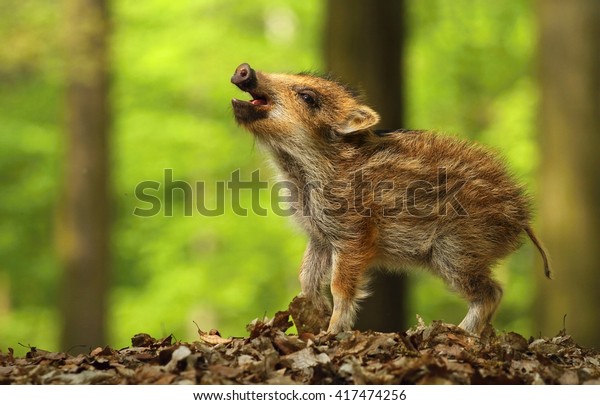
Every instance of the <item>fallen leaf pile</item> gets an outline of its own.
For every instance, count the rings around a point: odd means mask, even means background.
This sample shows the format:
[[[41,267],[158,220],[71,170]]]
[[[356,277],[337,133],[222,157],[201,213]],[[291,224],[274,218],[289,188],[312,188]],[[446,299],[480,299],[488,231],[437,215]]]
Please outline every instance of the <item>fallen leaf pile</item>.
[[[15,358],[11,348],[6,354],[0,351],[0,383],[7,384],[289,384],[600,384],[600,352],[580,347],[564,332],[553,338],[527,339],[515,333],[496,335],[490,327],[481,337],[472,336],[456,326],[435,321],[427,326],[420,319],[417,326],[404,333],[344,332],[334,336],[304,332],[299,336],[284,333],[291,325],[289,312],[278,312],[273,319],[254,320],[248,327],[249,336],[245,338],[222,338],[217,331],[200,332],[199,341],[191,343],[173,341],[172,336],[158,340],[144,333],[132,337],[132,347],[116,350],[109,347],[93,349],[89,354],[73,356],[65,353],[54,353],[32,348],[24,358]]]

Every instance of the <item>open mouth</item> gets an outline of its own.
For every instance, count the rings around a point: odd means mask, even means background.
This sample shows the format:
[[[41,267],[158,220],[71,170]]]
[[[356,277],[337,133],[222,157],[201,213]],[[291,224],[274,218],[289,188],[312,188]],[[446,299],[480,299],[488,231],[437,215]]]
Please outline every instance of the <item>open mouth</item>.
[[[235,98],[232,99],[233,111],[236,118],[239,123],[248,123],[267,118],[270,110],[270,100],[264,94],[253,91],[246,92],[252,97],[248,101]]]
[[[252,92],[248,92],[252,98],[251,100],[247,101],[237,99],[233,99],[238,102],[251,104],[255,106],[266,106],[270,103],[268,103],[268,99],[265,95],[258,93]]]
[[[253,92],[248,93],[252,96],[252,100],[250,100],[250,103],[254,105],[260,106],[264,106],[268,105],[268,101],[266,97],[264,95],[252,93]]]

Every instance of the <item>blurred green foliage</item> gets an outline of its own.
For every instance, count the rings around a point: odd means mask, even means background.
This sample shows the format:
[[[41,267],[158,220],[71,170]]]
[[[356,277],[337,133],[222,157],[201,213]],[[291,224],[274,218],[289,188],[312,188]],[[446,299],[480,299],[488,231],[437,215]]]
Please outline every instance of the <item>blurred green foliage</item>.
[[[173,169],[174,180],[206,184],[206,206],[215,207],[216,182],[229,180],[232,172],[239,169],[243,180],[249,180],[252,172],[260,167],[262,181],[274,175],[250,135],[238,128],[231,117],[230,98],[240,94],[228,81],[236,65],[246,61],[262,70],[291,72],[322,69],[321,40],[325,2],[196,0],[187,2],[113,0],[113,29],[112,46],[113,80],[112,167],[114,231],[112,241],[114,255],[109,314],[111,345],[126,346],[134,333],[173,334],[180,339],[195,339],[194,320],[204,329],[217,328],[225,335],[244,335],[247,321],[283,309],[299,289],[297,272],[306,240],[287,219],[272,214],[240,216],[234,214],[226,192],[224,216],[185,216],[183,191],[159,189],[155,196],[174,195],[173,216],[134,217],[134,207],[145,207],[134,195],[135,186],[148,179],[164,183],[164,169]],[[6,45],[0,48],[0,348],[13,347],[22,353],[17,342],[56,351],[61,318],[57,308],[61,271],[54,245],[55,213],[60,202],[61,175],[64,156],[62,75],[64,64],[61,36],[64,23],[59,3],[37,0],[4,0],[0,5],[0,37]],[[472,137],[501,150],[520,179],[536,191],[531,180],[538,161],[534,130],[537,91],[532,72],[535,32],[530,1],[496,2],[482,1],[408,0],[409,14],[407,97],[407,127],[430,128]],[[498,278],[509,287],[495,323],[497,327],[531,334],[529,315],[534,251],[528,246],[499,266]],[[459,322],[467,306],[431,276],[418,273],[411,278],[409,322],[417,312],[425,318]],[[262,206],[271,209],[268,191],[260,194]],[[250,192],[242,194],[242,206],[251,207]]]

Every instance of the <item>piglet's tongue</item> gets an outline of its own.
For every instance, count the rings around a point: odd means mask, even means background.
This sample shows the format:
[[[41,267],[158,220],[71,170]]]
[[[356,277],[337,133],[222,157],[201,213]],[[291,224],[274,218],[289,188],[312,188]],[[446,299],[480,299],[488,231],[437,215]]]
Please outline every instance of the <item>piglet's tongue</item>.
[[[250,101],[253,105],[265,105],[267,104],[265,99],[257,98],[259,99],[254,99]]]

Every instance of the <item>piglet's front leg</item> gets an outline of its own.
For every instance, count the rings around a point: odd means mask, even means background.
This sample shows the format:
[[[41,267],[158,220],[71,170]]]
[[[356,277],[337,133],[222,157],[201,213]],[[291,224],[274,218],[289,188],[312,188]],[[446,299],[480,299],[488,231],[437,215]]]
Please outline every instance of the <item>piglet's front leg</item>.
[[[300,272],[300,278],[302,293],[292,301],[290,308],[290,312],[299,333],[308,332],[316,334],[327,328],[328,323],[331,312],[331,304],[329,299],[325,292],[326,283],[331,274],[332,258],[332,248],[325,243],[314,239],[309,242],[305,251]]]
[[[328,329],[328,333],[336,334],[342,331],[349,330],[353,327],[355,320],[359,301],[368,295],[364,289],[367,282],[366,275],[366,271],[371,261],[371,256],[368,248],[355,246],[333,254],[333,266],[331,282],[331,293],[333,297],[333,310]]]

